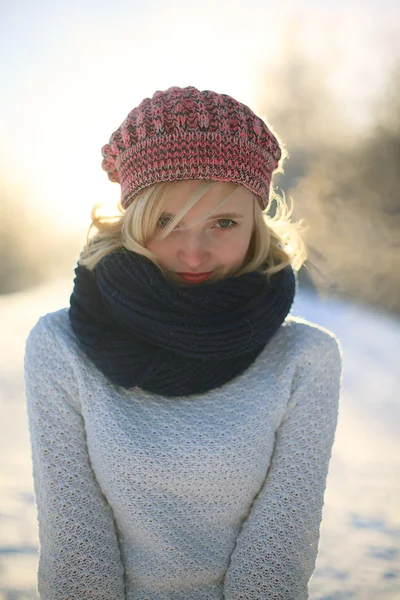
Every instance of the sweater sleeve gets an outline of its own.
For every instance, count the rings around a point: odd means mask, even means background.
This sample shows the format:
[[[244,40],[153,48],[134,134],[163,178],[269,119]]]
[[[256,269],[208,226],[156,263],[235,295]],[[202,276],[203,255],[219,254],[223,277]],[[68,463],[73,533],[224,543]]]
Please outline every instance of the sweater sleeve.
[[[38,589],[41,600],[121,600],[125,598],[123,569],[112,512],[101,491],[92,470],[86,444],[84,423],[80,413],[79,396],[72,366],[68,361],[51,326],[44,317],[40,320],[28,337],[25,356],[25,386],[32,455],[34,486],[38,520],[40,546],[38,574]]]
[[[318,328],[313,328],[307,344],[300,353],[292,385],[292,392],[285,415],[276,432],[274,448],[268,472],[262,488],[256,497],[238,536],[224,580],[224,600],[306,600],[308,596],[308,584],[314,570],[317,556],[321,519],[328,468],[337,422],[341,377],[341,351],[337,341],[330,333]]]

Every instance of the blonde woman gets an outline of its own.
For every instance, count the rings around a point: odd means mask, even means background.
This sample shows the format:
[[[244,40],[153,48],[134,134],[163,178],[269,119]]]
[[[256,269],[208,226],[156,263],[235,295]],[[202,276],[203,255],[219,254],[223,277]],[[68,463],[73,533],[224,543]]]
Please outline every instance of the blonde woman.
[[[280,199],[274,219],[269,216],[273,174],[282,168],[283,150],[271,128],[245,105],[224,94],[174,87],[146,99],[131,112],[102,149],[102,165],[111,181],[121,184],[121,202],[114,218],[106,218],[93,211],[91,233],[78,263],[70,307],[41,317],[27,340],[25,376],[40,543],[38,590],[44,600],[275,600],[302,600],[308,598],[308,583],[315,567],[326,479],[337,420],[341,372],[341,350],[333,333],[289,314],[295,294],[296,274],[306,256],[297,225],[290,222],[290,213]]]

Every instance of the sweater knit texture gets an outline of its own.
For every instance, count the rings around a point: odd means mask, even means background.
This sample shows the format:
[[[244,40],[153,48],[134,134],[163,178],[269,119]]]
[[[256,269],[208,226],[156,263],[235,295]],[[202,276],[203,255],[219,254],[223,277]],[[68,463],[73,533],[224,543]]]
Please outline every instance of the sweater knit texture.
[[[308,584],[315,567],[327,473],[337,421],[341,374],[341,350],[333,333],[297,317],[289,316],[247,371],[212,391],[187,397],[168,398],[135,388],[127,389],[111,384],[83,353],[71,329],[66,308],[41,318],[28,337],[25,361],[25,380],[40,542],[38,585],[41,600],[307,600]]]

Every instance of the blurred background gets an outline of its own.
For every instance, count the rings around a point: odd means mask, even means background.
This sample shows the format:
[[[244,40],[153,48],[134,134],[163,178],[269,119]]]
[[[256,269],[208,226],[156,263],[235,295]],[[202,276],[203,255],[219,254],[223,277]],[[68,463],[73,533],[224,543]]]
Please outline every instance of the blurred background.
[[[52,1],[4,0],[0,3],[0,209],[0,382],[0,600],[36,599],[37,536],[23,385],[23,355],[26,336],[40,315],[68,305],[74,267],[90,224],[90,207],[100,200],[110,207],[118,200],[119,186],[110,182],[101,168],[101,148],[135,105],[158,89],[190,85],[232,95],[270,123],[290,152],[283,174],[275,178],[275,185],[294,201],[294,220],[304,219],[310,258],[300,272],[300,289],[292,312],[335,331],[341,341],[344,354],[344,377],[340,416],[329,474],[317,567],[310,586],[310,598],[322,600],[400,599],[400,417],[400,7],[397,1],[315,0],[290,1],[244,0],[194,2],[179,0]]]

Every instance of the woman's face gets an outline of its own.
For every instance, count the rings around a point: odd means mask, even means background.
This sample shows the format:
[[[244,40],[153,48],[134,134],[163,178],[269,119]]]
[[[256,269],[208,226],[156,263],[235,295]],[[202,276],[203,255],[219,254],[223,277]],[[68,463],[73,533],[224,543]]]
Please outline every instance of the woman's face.
[[[204,195],[186,214],[183,220],[163,239],[158,239],[158,233],[146,246],[152,252],[170,280],[181,285],[197,285],[204,282],[212,282],[235,273],[243,263],[247,253],[254,226],[253,196],[250,191],[241,186],[236,187],[231,183],[219,182]],[[178,182],[167,195],[167,201],[158,224],[159,234],[168,223],[183,207],[200,182],[196,180]],[[227,201],[217,209],[218,205],[231,193]],[[215,212],[204,219],[211,211]]]

